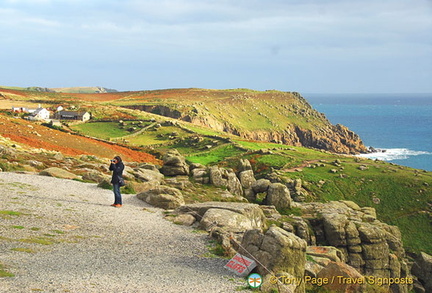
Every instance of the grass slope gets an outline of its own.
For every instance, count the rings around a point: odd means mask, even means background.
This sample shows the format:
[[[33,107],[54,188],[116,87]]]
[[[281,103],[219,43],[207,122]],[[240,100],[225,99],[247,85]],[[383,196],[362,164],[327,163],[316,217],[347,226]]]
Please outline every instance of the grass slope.
[[[424,251],[432,254],[432,232],[430,208],[432,201],[432,173],[391,164],[380,161],[376,161],[350,156],[345,156],[299,147],[295,147],[276,144],[236,140],[227,140],[222,137],[211,136],[203,133],[189,132],[178,126],[161,126],[158,130],[152,129],[130,139],[129,143],[152,145],[161,151],[173,148],[177,149],[184,154],[189,162],[200,163],[206,165],[218,164],[230,167],[235,169],[239,158],[245,158],[250,160],[258,177],[262,177],[274,170],[281,178],[294,179],[302,179],[310,194],[309,201],[351,200],[362,206],[371,206],[377,210],[378,218],[387,223],[399,226],[401,230],[406,248],[412,251]],[[106,127],[102,127],[97,123],[90,123],[85,126],[89,134],[103,137],[108,133],[104,130],[109,128],[112,133],[117,133],[119,124],[106,123]],[[335,166],[336,159],[339,163]]]
[[[220,90],[196,89],[174,89],[170,90],[148,91],[134,93],[112,102],[113,105],[122,106],[149,105],[163,105],[182,112],[184,116],[188,115],[194,118],[205,117],[211,117],[220,122],[226,123],[240,130],[246,131],[259,130],[272,130],[277,131],[284,130],[290,125],[294,124],[306,129],[328,125],[328,121],[319,113],[312,109],[302,97],[297,93],[274,91],[256,91],[244,89]]]
[[[174,105],[178,108],[199,109],[195,114],[199,115],[207,107],[214,115],[240,125],[244,123],[250,129],[269,126],[273,123],[283,126],[282,122],[274,118],[284,105],[292,99],[302,103],[302,99],[296,99],[291,93],[249,91],[245,90],[228,90],[222,91],[193,89],[132,92],[69,96],[71,102],[91,111],[98,122],[70,126],[80,133],[104,139],[116,140],[135,147],[143,147],[162,152],[174,147],[185,155],[188,161],[206,164],[218,164],[236,169],[238,158],[248,158],[251,162],[257,177],[263,177],[272,172],[283,178],[290,179],[301,179],[309,193],[308,201],[352,200],[363,206],[370,206],[376,208],[379,220],[396,225],[401,229],[405,247],[412,251],[424,251],[432,255],[432,227],[431,223],[432,189],[432,172],[426,172],[387,163],[334,154],[300,147],[240,140],[219,131],[180,121],[172,123],[172,119],[139,111],[117,108],[111,104],[123,105],[145,103],[162,103]],[[1,93],[8,99],[33,101],[36,99],[51,102],[60,97],[58,93],[34,93],[0,89]],[[1,129],[12,129],[8,134],[11,139],[17,132],[25,130],[36,141],[46,137],[42,128],[31,129],[26,122],[7,120]],[[263,120],[258,123],[248,120],[247,115],[242,116],[237,112],[248,111],[263,111],[270,119],[258,114]],[[312,119],[321,119],[316,112],[302,113],[303,108],[299,108],[298,123],[306,123]],[[51,145],[60,144],[65,137],[61,139],[53,137],[48,141]],[[265,97],[268,94],[276,100],[274,104],[256,97]],[[80,141],[81,147],[89,150],[84,141]],[[121,119],[129,119],[123,125],[117,121]],[[12,130],[19,124],[23,126],[17,130]],[[335,165],[334,160],[339,160],[340,164]],[[111,120],[104,123],[100,120]],[[43,135],[38,137],[35,132]]]

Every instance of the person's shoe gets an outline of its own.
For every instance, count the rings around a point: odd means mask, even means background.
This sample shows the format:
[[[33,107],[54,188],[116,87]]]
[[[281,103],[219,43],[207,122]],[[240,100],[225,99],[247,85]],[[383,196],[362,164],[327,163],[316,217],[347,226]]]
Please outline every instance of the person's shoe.
[[[111,206],[115,207],[117,205],[115,204],[111,204]]]
[[[115,203],[114,207],[118,208],[123,206],[120,204],[116,204]]]

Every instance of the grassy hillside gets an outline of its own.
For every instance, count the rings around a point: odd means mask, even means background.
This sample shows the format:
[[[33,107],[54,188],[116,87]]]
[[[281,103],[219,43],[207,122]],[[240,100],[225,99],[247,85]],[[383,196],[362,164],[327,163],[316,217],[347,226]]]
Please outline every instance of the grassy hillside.
[[[219,164],[236,169],[239,157],[249,159],[258,177],[277,176],[283,180],[301,179],[309,194],[307,201],[351,200],[362,206],[371,206],[377,210],[378,218],[387,223],[399,226],[402,232],[406,248],[412,251],[420,251],[432,252],[432,228],[431,224],[432,184],[432,173],[380,161],[376,161],[352,156],[344,156],[301,147],[294,147],[277,144],[246,141],[235,139],[226,139],[219,133],[219,138],[205,133],[196,128],[189,128],[187,123],[183,123],[183,127],[173,126],[162,126],[157,130],[151,129],[128,140],[130,144],[153,146],[161,151],[173,148],[177,149],[184,154],[189,162],[214,165]],[[106,134],[99,122],[73,127],[76,129],[102,137]],[[115,132],[122,127],[118,124],[107,123],[106,127]]]
[[[246,90],[230,90],[222,91],[188,89],[88,95],[68,94],[69,100],[63,98],[63,103],[70,103],[92,112],[94,122],[69,126],[81,134],[112,141],[156,154],[176,147],[190,162],[213,165],[218,164],[236,169],[239,158],[250,159],[257,177],[279,178],[282,180],[301,179],[307,192],[306,201],[326,201],[343,199],[356,201],[360,206],[370,206],[376,208],[379,220],[396,225],[401,229],[405,246],[410,251],[423,251],[432,254],[432,227],[431,223],[432,189],[432,173],[382,162],[295,146],[244,140],[221,131],[150,113],[117,107],[116,105],[171,105],[175,108],[197,115],[206,111],[218,119],[226,119],[232,123],[252,130],[258,127],[281,127],[290,119],[297,120],[297,123],[307,123],[316,119],[322,121],[318,112],[302,113],[302,109],[307,112],[307,107],[298,105],[299,114],[292,117],[279,118],[285,106],[295,109],[296,103],[303,103],[301,99],[290,93],[268,92],[258,92]],[[68,140],[69,134],[64,137],[54,130],[45,130],[58,135],[46,136],[43,126],[27,126],[28,122],[24,122],[3,116],[2,125],[0,134],[22,144],[44,142],[40,147],[79,147],[81,152],[92,152],[99,155],[102,149],[83,140],[78,143]],[[33,101],[39,100],[53,102],[65,95],[57,93],[32,93],[0,89],[6,99]],[[250,122],[247,113],[253,112],[267,115],[269,119],[257,113]],[[21,124],[20,131],[25,132],[17,139],[18,130],[13,128]],[[103,152],[113,154],[106,148]],[[24,140],[28,135],[32,140]],[[129,160],[136,158],[131,154]],[[4,129],[11,129],[8,134]],[[290,104],[291,99],[297,102]]]
[[[153,105],[163,105],[181,112],[182,116],[201,117],[211,116],[218,121],[227,123],[238,129],[247,131],[260,130],[285,130],[288,125],[295,124],[303,127],[307,129],[311,127],[320,127],[329,122],[322,115],[314,110],[296,93],[273,91],[256,91],[244,89],[220,90],[194,89],[174,89],[170,90],[148,91],[134,93],[121,99],[112,102],[112,104],[120,106]]]
[[[35,99],[42,101],[70,103],[77,102],[108,102],[113,106],[131,107],[143,105],[150,106],[154,105],[165,106],[180,112],[182,117],[187,116],[193,118],[210,117],[219,122],[231,125],[241,131],[269,130],[278,131],[284,130],[290,125],[295,124],[306,129],[317,128],[330,124],[324,116],[311,108],[307,102],[296,93],[273,91],[256,91],[243,89],[223,90],[191,89],[179,89],[133,92],[122,92],[94,93],[98,88],[71,88],[52,89],[59,92],[39,92],[24,90],[19,88],[7,89],[0,88],[0,93],[15,100],[26,99]],[[153,110],[156,115],[158,110]]]

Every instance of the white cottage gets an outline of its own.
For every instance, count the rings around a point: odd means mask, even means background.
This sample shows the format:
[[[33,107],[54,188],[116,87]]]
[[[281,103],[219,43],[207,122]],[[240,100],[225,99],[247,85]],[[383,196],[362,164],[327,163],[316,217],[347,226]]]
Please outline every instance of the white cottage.
[[[50,112],[45,108],[38,108],[28,116],[29,121],[30,120],[49,120],[50,118]]]

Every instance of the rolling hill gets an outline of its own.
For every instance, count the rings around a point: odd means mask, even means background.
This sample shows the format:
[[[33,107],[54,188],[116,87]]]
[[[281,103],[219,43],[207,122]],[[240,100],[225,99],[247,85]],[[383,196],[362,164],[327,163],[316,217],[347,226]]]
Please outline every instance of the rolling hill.
[[[4,170],[20,170],[24,165],[23,161],[39,156],[37,150],[44,149],[70,156],[91,155],[107,158],[119,153],[128,161],[145,162],[160,164],[161,154],[175,147],[189,162],[229,167],[235,170],[239,159],[248,159],[258,177],[287,182],[300,179],[305,192],[304,201],[352,200],[361,206],[371,206],[375,208],[380,220],[400,227],[406,249],[413,252],[424,251],[432,254],[431,208],[432,204],[432,173],[378,161],[368,160],[346,154],[366,151],[359,137],[342,126],[331,125],[323,114],[316,112],[299,94],[274,91],[261,92],[242,89],[228,90],[178,89],[149,91],[90,94],[75,94],[23,91],[12,89],[0,89],[0,105],[16,103],[40,104],[54,107],[59,104],[92,112],[92,122],[83,124],[65,123],[62,131],[16,118],[6,109],[0,117],[0,144],[19,147],[31,147],[31,153],[26,157],[17,157],[10,160],[5,153],[0,160],[0,167]]]
[[[266,92],[241,89],[229,90],[183,89],[172,89],[170,90],[162,90],[97,94],[49,93],[21,92],[22,96],[52,103],[75,103],[96,102],[115,106],[143,111],[188,122],[194,124],[229,133],[244,139],[278,143],[290,145],[311,147],[339,153],[353,154],[368,152],[358,135],[342,125],[333,125],[326,119],[325,115],[314,110],[300,94],[295,92],[265,91]],[[5,92],[0,90],[0,94],[7,98],[20,100],[19,91]]]

